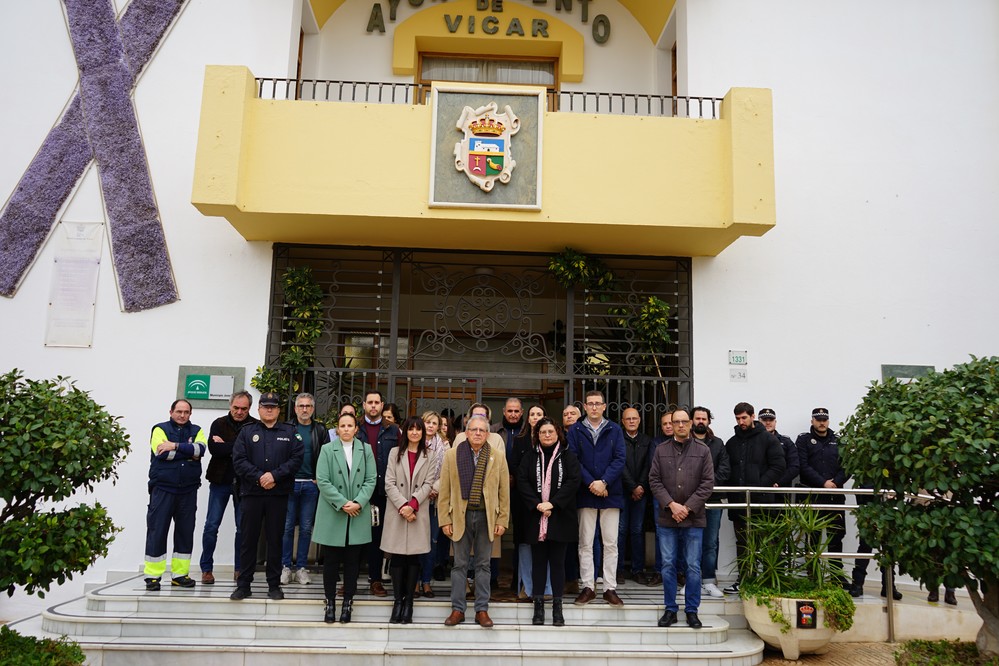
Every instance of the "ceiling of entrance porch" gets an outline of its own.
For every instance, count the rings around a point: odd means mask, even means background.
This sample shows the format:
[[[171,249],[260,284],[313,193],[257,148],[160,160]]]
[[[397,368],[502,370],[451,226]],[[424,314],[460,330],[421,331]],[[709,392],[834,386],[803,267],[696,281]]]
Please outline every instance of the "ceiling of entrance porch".
[[[675,4],[675,0],[618,0],[622,6],[630,12],[643,28],[653,43],[657,43]],[[314,16],[320,30],[338,8],[344,4],[345,0],[309,0]]]

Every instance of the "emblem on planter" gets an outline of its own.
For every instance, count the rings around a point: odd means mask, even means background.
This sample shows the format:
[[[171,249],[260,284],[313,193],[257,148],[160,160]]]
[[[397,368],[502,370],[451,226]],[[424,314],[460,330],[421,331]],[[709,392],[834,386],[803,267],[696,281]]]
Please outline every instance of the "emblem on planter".
[[[802,629],[816,629],[816,607],[814,602],[798,600],[796,603],[796,627]]]
[[[516,163],[512,153],[512,137],[520,130],[520,120],[513,112],[509,105],[505,106],[503,113],[497,113],[498,107],[494,101],[476,109],[465,106],[455,128],[464,133],[464,139],[455,144],[454,153],[456,170],[464,172],[472,182],[485,192],[492,190],[497,179],[502,183],[509,183]]]

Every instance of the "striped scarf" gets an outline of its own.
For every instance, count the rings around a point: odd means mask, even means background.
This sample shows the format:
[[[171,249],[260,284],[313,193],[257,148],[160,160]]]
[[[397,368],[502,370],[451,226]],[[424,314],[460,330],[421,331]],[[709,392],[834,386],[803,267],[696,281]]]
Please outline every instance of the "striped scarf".
[[[459,476],[462,498],[468,501],[467,509],[478,509],[483,508],[483,488],[486,468],[490,454],[490,448],[487,441],[479,451],[478,464],[474,464],[471,448],[467,442],[463,442],[459,447],[456,455],[456,459]]]
[[[558,479],[560,484],[563,477],[561,456],[559,456],[561,443],[555,445],[547,466],[543,464],[544,458],[543,449],[539,447],[536,466],[536,475],[537,489],[540,494],[542,502],[549,502],[551,496],[552,470],[556,462],[559,470]],[[542,514],[539,523],[539,532],[538,541],[543,543],[546,539],[549,517]]]

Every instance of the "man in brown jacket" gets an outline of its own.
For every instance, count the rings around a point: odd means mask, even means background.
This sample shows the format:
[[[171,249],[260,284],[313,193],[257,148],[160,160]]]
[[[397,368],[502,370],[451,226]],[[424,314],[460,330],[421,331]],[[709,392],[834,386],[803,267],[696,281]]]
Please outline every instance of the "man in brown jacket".
[[[493,540],[502,537],[509,525],[510,498],[509,473],[504,449],[488,445],[489,423],[488,418],[476,414],[469,419],[465,429],[467,439],[446,452],[441,472],[438,505],[439,524],[444,534],[453,541],[454,563],[451,574],[451,596],[452,610],[444,625],[451,626],[464,622],[466,609],[465,578],[473,546],[475,577],[475,620],[482,627],[493,627],[493,622],[487,613],[490,594],[490,556]]]
[[[701,563],[703,533],[706,522],[705,505],[714,488],[714,473],[710,449],[703,443],[690,437],[691,416],[682,408],[672,412],[673,436],[656,447],[651,465],[649,480],[651,491],[661,508],[656,517],[657,535],[661,551],[665,612],[658,622],[659,627],[669,627],[677,622],[678,606],[676,600],[677,585],[676,550],[679,544],[684,544],[686,564],[685,608],[688,627],[700,629],[702,624],[697,615],[701,594]]]

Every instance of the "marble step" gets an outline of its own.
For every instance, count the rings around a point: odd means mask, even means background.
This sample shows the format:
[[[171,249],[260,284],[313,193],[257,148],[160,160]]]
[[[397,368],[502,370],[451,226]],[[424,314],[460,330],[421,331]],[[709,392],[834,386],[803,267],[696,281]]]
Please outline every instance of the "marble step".
[[[571,644],[563,641],[555,629],[548,628],[549,640],[542,644],[526,645],[511,641],[477,642],[471,645],[456,643],[453,638],[464,631],[479,636],[493,632],[475,626],[450,628],[435,625],[427,627],[421,641],[400,641],[387,631],[384,639],[361,641],[344,632],[338,640],[287,637],[254,639],[236,638],[206,640],[188,636],[180,640],[115,636],[70,636],[84,647],[90,666],[189,666],[194,659],[213,666],[282,666],[286,664],[328,666],[332,657],[338,666],[413,666],[425,664],[436,666],[468,666],[470,659],[478,666],[509,666],[513,664],[547,666],[635,666],[635,662],[672,666],[753,666],[762,662],[763,643],[749,631],[733,630],[724,643],[711,645],[672,645],[651,643],[638,645],[605,645]],[[15,629],[25,634],[53,637],[41,629],[41,617],[16,622]]]

